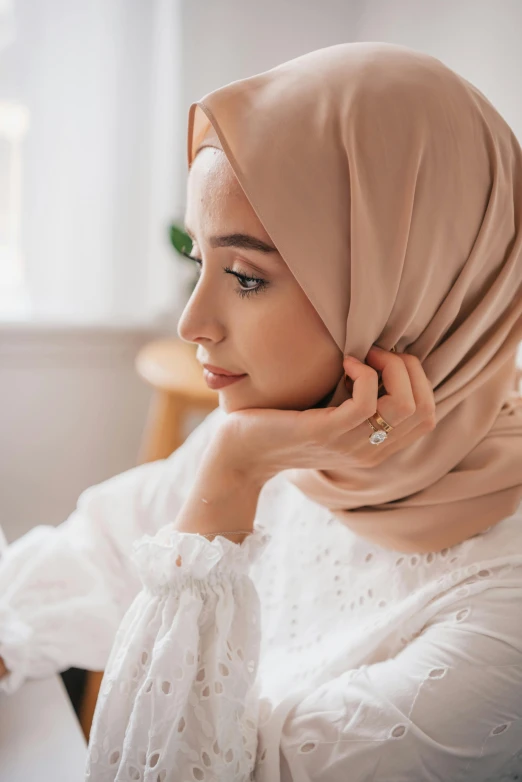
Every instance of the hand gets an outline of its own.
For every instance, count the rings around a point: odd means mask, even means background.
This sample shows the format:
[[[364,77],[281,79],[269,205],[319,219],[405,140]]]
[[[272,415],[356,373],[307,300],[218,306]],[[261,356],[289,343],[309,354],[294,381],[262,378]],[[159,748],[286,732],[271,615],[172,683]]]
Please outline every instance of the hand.
[[[295,411],[256,408],[230,413],[217,434],[221,464],[240,475],[253,476],[261,483],[283,470],[297,468],[336,470],[342,458],[343,469],[351,465],[358,468],[374,466],[384,461],[394,453],[407,447],[436,426],[436,416],[433,390],[418,358],[412,355],[391,352],[372,348],[366,357],[367,365],[351,357],[345,357],[343,364],[346,373],[353,382],[352,398],[335,407]],[[394,428],[384,442],[373,446],[369,441],[371,430],[366,420],[378,412]],[[377,371],[381,371],[386,394],[378,399],[379,377]]]

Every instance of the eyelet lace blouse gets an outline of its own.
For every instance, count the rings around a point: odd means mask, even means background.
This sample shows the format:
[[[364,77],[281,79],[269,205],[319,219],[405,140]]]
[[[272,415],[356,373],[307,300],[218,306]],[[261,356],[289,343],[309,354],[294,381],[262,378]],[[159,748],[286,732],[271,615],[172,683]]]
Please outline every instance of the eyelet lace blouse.
[[[91,734],[86,773],[89,782],[325,782],[522,781],[522,510],[468,540],[436,553],[403,554],[379,547],[356,536],[323,508],[307,498],[280,473],[262,488],[253,533],[240,546],[221,536],[211,541],[199,535],[177,532],[174,522],[196,472],[201,455],[223,412],[217,407],[168,459],[142,465],[84,491],[70,517],[58,527],[39,526],[5,549],[0,564],[0,652],[10,672],[0,683],[0,689],[11,693],[30,677],[43,677],[71,666],[105,670]]]

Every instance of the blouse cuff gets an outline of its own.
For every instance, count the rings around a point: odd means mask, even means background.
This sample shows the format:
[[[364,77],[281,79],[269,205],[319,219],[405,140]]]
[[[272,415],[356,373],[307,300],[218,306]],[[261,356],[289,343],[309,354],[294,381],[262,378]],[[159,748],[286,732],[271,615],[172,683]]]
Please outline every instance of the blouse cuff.
[[[146,535],[134,544],[132,558],[137,567],[143,584],[148,587],[154,589],[170,587],[183,581],[189,576],[198,579],[207,579],[211,574],[217,577],[220,573],[233,571],[237,574],[245,574],[261,554],[271,539],[271,535],[262,529],[256,528],[239,545],[220,534],[210,540],[197,533],[180,532],[168,526],[160,529],[154,537]]]
[[[32,646],[31,642],[32,630],[26,623],[22,621],[13,609],[5,605],[0,607],[0,656],[9,672],[0,679],[0,691],[10,694],[17,690],[20,686],[31,674],[33,663],[31,656]]]

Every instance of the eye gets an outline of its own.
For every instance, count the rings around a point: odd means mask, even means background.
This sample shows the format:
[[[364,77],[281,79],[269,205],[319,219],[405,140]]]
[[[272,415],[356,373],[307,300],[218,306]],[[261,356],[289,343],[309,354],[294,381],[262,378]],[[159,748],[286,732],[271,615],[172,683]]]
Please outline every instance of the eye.
[[[268,282],[262,278],[258,278],[253,276],[247,275],[234,271],[229,266],[223,267],[223,271],[236,277],[240,282],[244,286],[248,283],[255,283],[255,287],[240,287],[236,288],[236,293],[242,298],[259,293],[268,286]],[[198,265],[201,271],[202,260],[183,251],[181,252],[184,256]]]
[[[262,290],[266,288],[268,284],[266,280],[252,276],[233,271],[230,267],[224,267],[223,271],[228,274],[231,274],[237,278],[243,286],[247,286],[248,283],[255,283],[255,287],[239,287],[235,289],[238,295],[243,298],[250,295],[259,293]]]

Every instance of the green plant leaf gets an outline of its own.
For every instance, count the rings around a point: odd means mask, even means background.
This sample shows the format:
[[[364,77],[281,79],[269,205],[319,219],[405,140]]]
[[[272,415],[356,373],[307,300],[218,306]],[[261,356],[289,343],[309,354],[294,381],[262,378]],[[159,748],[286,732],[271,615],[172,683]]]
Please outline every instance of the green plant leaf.
[[[169,231],[170,241],[175,250],[183,257],[182,252],[190,253],[192,250],[192,239],[184,232],[182,228],[172,222]]]
[[[193,243],[191,239],[179,225],[172,223],[169,228],[169,236],[171,244],[178,254],[179,258],[189,264],[194,264],[183,253],[191,254]],[[196,269],[194,269],[194,274],[188,285],[188,295],[191,296],[197,283],[198,273]]]

